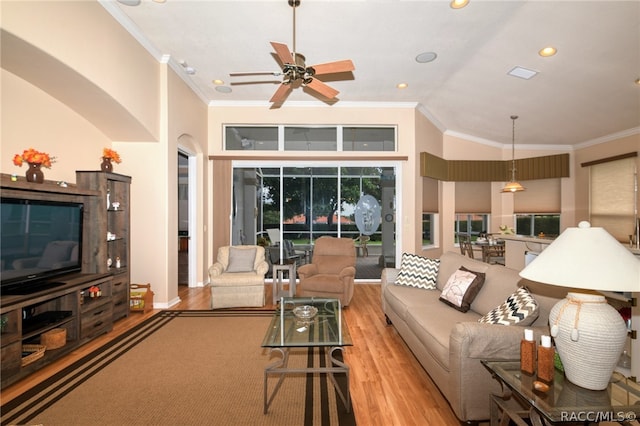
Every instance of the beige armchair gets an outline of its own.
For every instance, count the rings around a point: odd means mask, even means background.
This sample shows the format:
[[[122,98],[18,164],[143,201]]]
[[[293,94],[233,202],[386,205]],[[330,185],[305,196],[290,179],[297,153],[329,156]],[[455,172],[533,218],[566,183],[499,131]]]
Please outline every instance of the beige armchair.
[[[261,307],[265,305],[264,277],[270,267],[266,261],[264,247],[249,245],[243,246],[225,246],[219,248],[216,262],[209,269],[209,273],[211,293],[211,309],[234,307]]]
[[[299,288],[299,295],[303,297],[310,297],[314,296],[340,299],[342,305],[347,307],[353,295],[356,259],[356,253],[353,240],[325,236],[315,240],[312,262],[298,268],[298,275],[300,279]]]

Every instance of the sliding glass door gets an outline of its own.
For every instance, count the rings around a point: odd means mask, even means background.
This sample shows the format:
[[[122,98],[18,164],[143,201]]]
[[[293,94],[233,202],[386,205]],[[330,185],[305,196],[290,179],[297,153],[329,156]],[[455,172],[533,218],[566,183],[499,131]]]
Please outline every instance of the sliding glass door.
[[[290,240],[296,245],[312,245],[315,240],[324,235],[353,239],[364,233],[370,237],[370,253],[381,257],[381,263],[386,264],[385,259],[395,262],[395,185],[396,165],[379,167],[330,165],[319,167],[273,166],[247,166],[239,164],[234,166],[234,203],[232,223],[232,244],[253,244],[260,242],[272,245],[282,240]],[[359,229],[356,218],[364,196],[379,206],[374,223],[378,224],[375,229]],[[268,230],[277,230],[277,242],[270,238]]]

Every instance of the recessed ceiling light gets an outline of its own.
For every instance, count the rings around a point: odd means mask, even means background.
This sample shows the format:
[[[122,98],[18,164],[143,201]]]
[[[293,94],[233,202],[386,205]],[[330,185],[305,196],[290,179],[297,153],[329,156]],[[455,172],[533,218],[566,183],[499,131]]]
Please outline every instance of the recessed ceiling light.
[[[408,87],[408,84],[406,83],[398,83],[396,87],[399,89],[404,89]]]
[[[437,54],[434,52],[425,52],[416,56],[415,60],[419,63],[428,63],[433,61],[437,58]]]
[[[215,79],[211,82],[215,85],[223,85],[224,83],[224,81],[219,79]]]
[[[450,7],[454,9],[460,9],[468,5],[469,1],[470,0],[452,0],[450,3]]]
[[[216,85],[215,90],[221,93],[231,93],[232,91],[231,87],[225,86],[217,86]]]
[[[548,47],[545,47],[538,52],[540,56],[545,57],[549,57],[554,55],[557,53],[557,49],[556,48],[551,46],[546,46]]]
[[[639,78],[635,80],[635,83],[638,85],[640,85],[640,78]]]
[[[539,72],[532,70],[528,69],[518,66],[517,66],[508,72],[509,75],[527,80],[535,76]]]

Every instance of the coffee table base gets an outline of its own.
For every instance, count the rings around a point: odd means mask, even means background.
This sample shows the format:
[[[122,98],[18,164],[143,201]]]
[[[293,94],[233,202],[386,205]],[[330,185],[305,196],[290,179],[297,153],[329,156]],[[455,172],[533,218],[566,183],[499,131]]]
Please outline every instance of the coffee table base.
[[[350,410],[349,379],[349,367],[343,362],[334,357],[335,350],[344,351],[343,347],[336,346],[329,349],[328,354],[329,367],[288,368],[289,352],[289,348],[271,348],[271,352],[276,351],[282,355],[282,358],[274,363],[267,366],[264,372],[264,414],[267,414],[269,407],[276,395],[286,375],[300,373],[308,374],[319,373],[327,373],[335,389],[346,408],[348,414]],[[336,373],[341,374],[345,374],[347,380],[346,393],[341,390],[334,376]],[[268,394],[268,379],[269,375],[278,375],[280,376],[271,394]]]

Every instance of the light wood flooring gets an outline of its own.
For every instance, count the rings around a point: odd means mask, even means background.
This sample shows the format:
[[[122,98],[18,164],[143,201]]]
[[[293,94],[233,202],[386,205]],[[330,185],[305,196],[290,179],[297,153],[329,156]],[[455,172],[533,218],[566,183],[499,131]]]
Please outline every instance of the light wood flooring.
[[[354,412],[358,425],[373,426],[435,425],[440,426],[460,424],[442,395],[392,326],[387,326],[381,309],[379,284],[356,284],[354,296],[349,307],[343,310],[354,344],[345,350],[345,360],[351,369],[350,386]],[[78,348],[67,356],[55,362],[17,383],[2,390],[0,397],[4,404],[83,356],[98,348],[153,314],[131,313],[128,318],[117,321],[112,331]],[[176,310],[209,309],[210,292],[208,288],[190,288],[180,285],[179,292],[181,302],[172,308]],[[266,285],[267,307],[271,307],[271,285]]]

